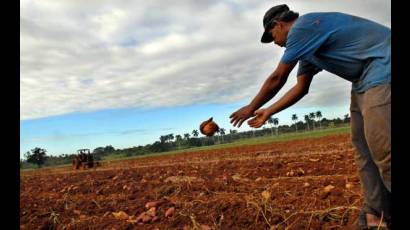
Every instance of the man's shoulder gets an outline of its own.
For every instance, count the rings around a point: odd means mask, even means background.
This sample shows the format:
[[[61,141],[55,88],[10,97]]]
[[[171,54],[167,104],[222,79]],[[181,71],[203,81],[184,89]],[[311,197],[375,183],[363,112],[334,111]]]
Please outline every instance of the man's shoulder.
[[[307,30],[316,30],[318,29],[322,31],[333,31],[339,28],[356,27],[360,26],[365,27],[381,27],[379,26],[386,27],[369,19],[368,19],[354,15],[349,14],[340,12],[311,12],[313,13],[308,13],[300,16],[295,23],[293,27],[296,29],[303,29],[304,33]]]
[[[299,18],[304,19],[314,18],[319,17],[352,17],[352,15],[340,12],[309,12],[311,13],[307,13],[300,16]]]
[[[338,12],[312,12],[300,16],[295,23],[292,29],[296,32],[295,30],[299,30],[302,29],[304,33],[307,30],[328,30],[338,25],[351,21],[352,16],[344,13]]]
[[[346,19],[350,19],[354,16],[345,13],[337,12],[312,12],[300,16],[297,20],[297,24],[299,25],[303,25],[307,23],[305,22],[315,22],[316,20],[331,21],[336,21]]]

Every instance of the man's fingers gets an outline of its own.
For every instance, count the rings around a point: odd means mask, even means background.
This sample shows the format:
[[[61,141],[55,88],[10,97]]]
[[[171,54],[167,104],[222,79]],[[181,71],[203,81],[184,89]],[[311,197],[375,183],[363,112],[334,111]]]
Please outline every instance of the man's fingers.
[[[241,118],[237,116],[233,117],[231,120],[231,124],[232,122],[234,127],[237,126],[239,128],[242,123],[245,119],[243,118]]]
[[[232,123],[240,119],[239,117],[235,116],[231,119],[231,123]]]
[[[258,122],[254,122],[251,124],[252,127],[256,127],[258,124]]]
[[[250,125],[254,123],[255,119],[252,119],[248,121],[249,126]]]
[[[260,127],[262,125],[260,121],[256,118],[254,118],[248,121],[248,125],[251,127],[256,128]]]
[[[237,125],[238,129],[240,127],[243,121],[243,118],[242,118],[238,120]]]
[[[235,127],[239,121],[239,119],[235,119],[233,125]]]
[[[245,120],[246,119],[241,119],[240,124],[239,122],[238,129],[240,127]]]
[[[238,118],[236,115],[232,115],[230,122],[231,123],[235,122]]]

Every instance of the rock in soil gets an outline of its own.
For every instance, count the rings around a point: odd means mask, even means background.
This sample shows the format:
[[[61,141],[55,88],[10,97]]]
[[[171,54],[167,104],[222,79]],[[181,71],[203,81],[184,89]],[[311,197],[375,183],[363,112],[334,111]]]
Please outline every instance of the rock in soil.
[[[113,216],[117,219],[122,220],[127,220],[129,217],[129,215],[123,211],[118,211],[120,212],[112,212]]]
[[[145,208],[149,209],[153,207],[158,207],[163,204],[167,202],[167,200],[161,200],[157,201],[154,201],[146,203]]]
[[[172,217],[174,215],[175,209],[176,208],[172,207],[168,209],[165,213],[165,217]]]

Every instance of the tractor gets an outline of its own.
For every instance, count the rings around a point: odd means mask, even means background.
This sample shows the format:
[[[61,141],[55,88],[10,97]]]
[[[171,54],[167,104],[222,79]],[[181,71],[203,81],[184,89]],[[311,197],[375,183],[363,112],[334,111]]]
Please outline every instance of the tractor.
[[[72,162],[73,169],[79,169],[80,167],[83,169],[91,168],[95,167],[99,165],[99,162],[95,163],[94,162],[93,155],[91,154],[89,149],[79,149],[78,151],[77,149],[77,154],[74,158]]]

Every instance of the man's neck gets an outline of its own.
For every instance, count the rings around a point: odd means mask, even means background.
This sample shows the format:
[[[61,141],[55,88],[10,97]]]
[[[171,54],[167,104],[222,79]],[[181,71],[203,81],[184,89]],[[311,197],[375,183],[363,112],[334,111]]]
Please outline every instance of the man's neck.
[[[292,21],[286,23],[285,26],[286,26],[288,30],[290,30],[294,23],[295,21],[296,23],[297,18]]]

